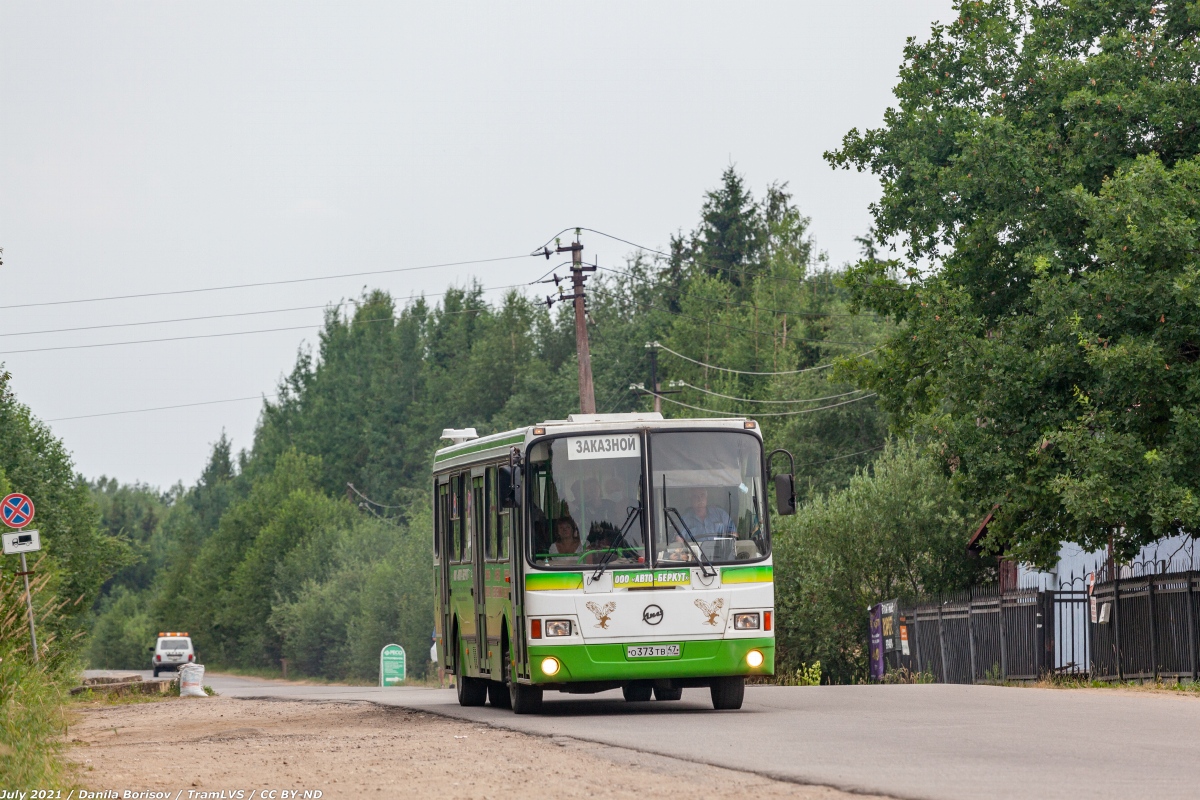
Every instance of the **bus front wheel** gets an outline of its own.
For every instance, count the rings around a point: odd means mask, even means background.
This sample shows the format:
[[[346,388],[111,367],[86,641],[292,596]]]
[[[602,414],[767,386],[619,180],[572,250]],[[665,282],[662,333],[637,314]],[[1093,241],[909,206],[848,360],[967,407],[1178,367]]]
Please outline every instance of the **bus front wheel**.
[[[651,700],[653,689],[653,684],[637,683],[623,685],[622,690],[624,699],[628,702],[646,702]]]
[[[509,686],[511,708],[515,714],[535,714],[539,712],[542,706],[543,696],[543,688],[512,682]]]
[[[683,688],[672,688],[668,682],[659,682],[655,684],[653,691],[655,700],[660,701],[676,701],[681,700]]]
[[[714,679],[710,689],[713,706],[715,710],[733,710],[740,709],[744,700],[745,682],[744,677],[726,677]]]

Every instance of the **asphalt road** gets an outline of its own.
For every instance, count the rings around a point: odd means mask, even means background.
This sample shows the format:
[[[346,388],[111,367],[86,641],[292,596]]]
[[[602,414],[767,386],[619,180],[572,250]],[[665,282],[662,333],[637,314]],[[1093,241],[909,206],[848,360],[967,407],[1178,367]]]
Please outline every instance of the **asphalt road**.
[[[1200,698],[1113,690],[1065,690],[945,685],[794,687],[749,687],[741,711],[713,712],[706,689],[686,690],[680,702],[625,703],[618,692],[587,696],[549,694],[541,716],[519,716],[489,707],[461,708],[451,690],[306,685],[212,674],[204,681],[225,696],[319,700],[361,700],[408,707],[532,734],[592,741],[794,781],[905,798],[1036,798],[1103,799],[1200,798]]]

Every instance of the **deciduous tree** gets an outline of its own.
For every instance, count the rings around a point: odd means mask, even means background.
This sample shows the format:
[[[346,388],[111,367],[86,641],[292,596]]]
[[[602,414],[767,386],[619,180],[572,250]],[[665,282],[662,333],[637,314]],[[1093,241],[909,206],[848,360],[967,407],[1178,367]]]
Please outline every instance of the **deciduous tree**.
[[[1200,151],[1200,7],[1196,3],[1125,0],[1051,1],[956,2],[957,20],[934,27],[927,42],[909,41],[895,94],[898,102],[878,129],[848,133],[840,150],[826,155],[833,165],[872,171],[880,177],[884,194],[872,208],[880,244],[900,250],[894,259],[865,259],[848,276],[856,302],[895,318],[901,325],[877,358],[858,361],[855,376],[877,390],[902,431],[918,431],[944,443],[943,460],[980,511],[998,504],[990,542],[1029,560],[1051,563],[1062,540],[1095,549],[1113,541],[1120,555],[1176,530],[1200,532],[1200,473],[1195,462],[1200,380],[1200,306],[1197,301],[1197,155]]]

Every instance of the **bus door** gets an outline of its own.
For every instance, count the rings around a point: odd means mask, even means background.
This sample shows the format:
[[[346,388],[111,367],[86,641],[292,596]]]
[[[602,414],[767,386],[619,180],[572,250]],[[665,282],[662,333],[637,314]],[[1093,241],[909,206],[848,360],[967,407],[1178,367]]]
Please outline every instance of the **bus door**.
[[[441,665],[447,669],[453,669],[455,656],[453,642],[449,639],[452,629],[450,624],[452,611],[450,603],[450,563],[452,552],[450,538],[450,486],[448,476],[440,476],[436,479],[435,491],[434,557],[437,569],[437,592],[439,631],[438,654]]]
[[[487,603],[485,578],[486,560],[487,515],[484,482],[484,468],[477,468],[471,471],[470,484],[470,532],[473,542],[473,581],[472,592],[475,621],[477,656],[477,667],[481,676],[490,674],[488,654]]]
[[[523,523],[525,515],[520,512],[525,508],[525,495],[524,480],[520,478],[520,467],[514,467],[515,479],[519,488],[517,492],[517,507],[510,510],[508,528],[511,563],[511,595],[513,606],[513,614],[512,627],[513,639],[511,643],[515,657],[515,668],[518,678],[530,679],[527,643],[527,625],[524,608],[524,576],[526,567],[525,552],[525,534]]]

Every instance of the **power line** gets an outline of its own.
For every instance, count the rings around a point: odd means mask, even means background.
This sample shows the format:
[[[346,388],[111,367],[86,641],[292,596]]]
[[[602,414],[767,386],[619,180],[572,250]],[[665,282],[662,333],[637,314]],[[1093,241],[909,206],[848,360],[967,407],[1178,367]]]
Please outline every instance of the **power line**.
[[[724,300],[708,297],[700,297],[699,300],[737,307],[748,308],[769,313],[785,315],[793,315],[799,317],[873,317],[878,316],[873,314],[848,314],[825,312],[802,312],[769,308],[764,306],[759,306],[742,301]],[[644,284],[649,282],[647,279],[630,272],[608,267],[599,267],[604,271],[626,276]]]
[[[472,265],[528,258],[527,254],[510,256],[434,264],[410,267],[358,272],[312,277],[198,288],[123,295],[17,304],[0,306],[0,310],[63,305],[188,294],[282,285],[405,272],[460,266]]]
[[[674,381],[673,385],[680,385],[710,395],[726,399],[742,402],[768,404],[789,404],[819,402],[845,397],[862,392],[867,390],[856,390],[834,395],[807,399],[785,400],[762,400],[732,396],[723,394],[698,387],[684,381]]]
[[[737,272],[745,275],[749,274],[789,285],[796,285],[800,279],[788,279],[765,274],[760,272],[754,272],[744,269],[738,270],[728,266],[698,259],[692,257],[691,261],[696,264],[730,272]],[[659,255],[669,259],[673,255],[663,251],[643,245],[594,229],[583,227],[578,230],[590,232],[631,246],[641,250]]]
[[[835,457],[805,464],[798,465],[798,467],[803,467],[814,466],[865,454],[883,449],[886,445],[884,444],[858,452],[840,455]]]
[[[323,323],[307,325],[210,334],[205,334],[116,342],[58,346],[6,351],[0,351],[0,355],[97,348],[190,340],[228,337],[297,330],[307,330],[323,327]],[[355,323],[396,321],[394,317],[387,317],[367,320],[355,320]]]
[[[793,416],[817,412],[853,403],[876,396],[876,392],[838,403],[811,409],[783,412],[757,413],[751,416],[759,417]],[[718,411],[688,404],[659,395],[662,400],[691,409],[715,415],[728,417],[743,416],[750,416],[752,415],[739,415],[733,412]]]
[[[396,509],[405,508],[405,506],[399,505],[388,505],[380,503],[369,498],[354,486],[353,483],[347,483],[347,487],[356,495],[368,504],[381,508],[388,509]]]
[[[95,330],[124,327],[129,327],[230,318],[261,315],[327,308],[339,308],[350,301],[345,301],[334,305],[328,304],[278,309],[231,313],[136,322],[132,322],[64,328],[0,333],[0,337],[22,336]]]
[[[98,413],[50,419],[44,421],[49,423],[72,420],[121,415],[168,410],[191,407],[238,402],[253,400],[263,400],[278,396],[275,394],[248,397],[190,403],[150,408]]]
[[[340,307],[357,301],[343,301],[339,303],[269,310],[243,312],[192,317],[172,318],[160,320],[112,324],[32,331],[0,333],[0,337],[33,335],[124,327],[163,324],[269,314],[305,310],[342,308]],[[471,308],[452,311],[442,309],[439,313],[446,315],[479,312],[481,308]],[[512,288],[521,288],[525,284],[516,284],[504,286],[484,288],[480,291],[488,291]],[[420,296],[423,298],[443,296],[446,292]],[[408,310],[412,306],[404,306],[401,311]]]
[[[0,351],[0,355],[118,346],[234,336],[294,330],[302,330],[322,327],[325,323],[314,323],[306,325],[246,331],[158,338],[123,342],[99,343],[72,345],[4,351]],[[306,308],[325,308],[330,306],[315,306],[273,311],[247,312],[238,314],[214,315],[204,317],[180,318],[134,323],[129,323],[38,331],[6,333],[0,336],[30,335],[137,325],[161,324],[257,314],[279,313],[283,311],[302,310]],[[445,315],[481,312],[483,308],[470,308],[452,311],[442,309],[436,312]],[[484,288],[480,291],[488,291],[500,289],[519,288],[525,284],[517,284],[505,286]],[[361,320],[350,320],[354,322],[378,322],[397,319],[395,317]],[[442,296],[446,292],[433,295],[423,295],[422,297]],[[408,310],[412,306],[407,306],[399,311]],[[340,303],[332,307],[340,307],[346,303]]]
[[[754,329],[717,322],[708,319],[666,309],[649,302],[641,301],[634,298],[628,298],[634,303],[645,308],[649,308],[659,310],[671,315],[694,320],[707,324],[738,331],[746,332],[761,336],[767,336],[775,338],[779,335],[774,332],[765,332]],[[788,337],[794,341],[801,341],[819,344],[854,346],[860,346],[868,343],[856,341],[851,342],[799,337]],[[621,296],[612,292],[594,287],[592,291],[608,296],[621,298]]]
[[[773,376],[797,374],[827,369],[835,365],[833,363],[795,370],[771,372],[761,372],[738,370],[709,364],[693,359],[675,351],[660,343],[656,342],[657,347],[684,360],[703,367],[729,373],[759,376]],[[858,354],[856,356],[864,356],[878,349],[878,347]]]

